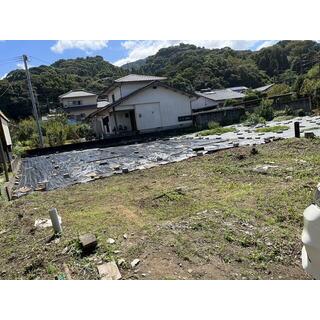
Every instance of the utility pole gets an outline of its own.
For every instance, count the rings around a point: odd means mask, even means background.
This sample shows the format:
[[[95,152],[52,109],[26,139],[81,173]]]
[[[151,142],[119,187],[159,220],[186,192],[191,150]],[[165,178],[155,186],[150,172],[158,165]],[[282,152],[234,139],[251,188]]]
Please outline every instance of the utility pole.
[[[42,149],[44,145],[43,141],[43,138],[41,128],[38,111],[32,85],[31,80],[31,79],[27,63],[28,59],[29,58],[25,55],[23,55],[23,60],[25,68],[28,85],[29,92],[33,108],[33,111],[37,126],[39,137],[40,146]]]

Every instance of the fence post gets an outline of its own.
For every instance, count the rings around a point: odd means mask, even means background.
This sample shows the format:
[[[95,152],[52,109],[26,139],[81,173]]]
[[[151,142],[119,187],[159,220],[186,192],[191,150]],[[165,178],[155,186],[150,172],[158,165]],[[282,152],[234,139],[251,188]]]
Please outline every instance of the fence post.
[[[294,128],[295,136],[296,138],[300,138],[300,124],[297,120],[297,122],[294,122]]]

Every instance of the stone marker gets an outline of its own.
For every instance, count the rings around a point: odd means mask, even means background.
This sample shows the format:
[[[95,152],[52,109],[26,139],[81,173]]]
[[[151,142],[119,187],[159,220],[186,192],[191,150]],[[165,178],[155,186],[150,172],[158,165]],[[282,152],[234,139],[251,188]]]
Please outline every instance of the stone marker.
[[[131,263],[131,267],[134,268],[140,263],[140,260],[138,259],[134,259]]]
[[[95,250],[95,249],[97,245],[97,240],[95,236],[96,235],[90,234],[84,234],[79,237],[79,239],[82,249],[84,253],[89,253]]]
[[[115,262],[113,260],[112,262],[101,264],[103,265],[98,265],[97,267],[101,280],[117,280],[121,279],[121,275],[119,270]]]

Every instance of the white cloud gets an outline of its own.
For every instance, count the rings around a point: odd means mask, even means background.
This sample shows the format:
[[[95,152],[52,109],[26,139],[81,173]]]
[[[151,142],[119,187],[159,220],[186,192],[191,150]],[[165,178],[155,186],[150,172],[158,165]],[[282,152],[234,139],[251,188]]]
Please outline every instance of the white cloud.
[[[58,40],[51,48],[52,51],[56,53],[62,53],[66,50],[75,49],[79,49],[86,52],[88,54],[89,54],[93,51],[101,50],[102,49],[107,47],[108,45],[108,41],[106,40]]]
[[[280,40],[266,40],[257,47],[256,50],[259,50],[263,48],[271,46],[277,43]]]
[[[253,40],[150,40],[134,41],[130,40],[122,43],[122,45],[128,52],[127,57],[119,60],[114,63],[115,65],[120,66],[126,63],[132,62],[141,59],[145,58],[148,56],[156,54],[159,50],[159,49],[171,46],[181,44],[179,43],[193,44],[197,46],[211,49],[216,48],[230,47],[234,49],[243,50],[252,48],[259,41]]]

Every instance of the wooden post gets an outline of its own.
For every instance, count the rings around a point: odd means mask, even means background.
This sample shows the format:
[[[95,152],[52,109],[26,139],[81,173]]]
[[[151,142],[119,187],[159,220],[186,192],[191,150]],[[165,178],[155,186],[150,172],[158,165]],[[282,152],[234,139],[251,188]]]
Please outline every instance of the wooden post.
[[[300,123],[298,122],[294,122],[294,128],[295,136],[296,138],[300,138]]]
[[[2,160],[3,165],[6,179],[7,183],[9,180],[8,169],[7,167],[6,158],[4,150],[3,143],[1,137],[0,138],[0,153]]]

